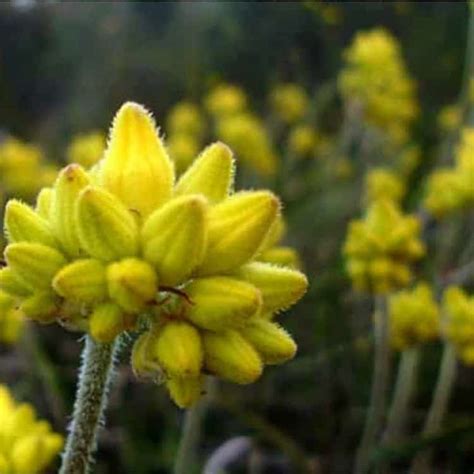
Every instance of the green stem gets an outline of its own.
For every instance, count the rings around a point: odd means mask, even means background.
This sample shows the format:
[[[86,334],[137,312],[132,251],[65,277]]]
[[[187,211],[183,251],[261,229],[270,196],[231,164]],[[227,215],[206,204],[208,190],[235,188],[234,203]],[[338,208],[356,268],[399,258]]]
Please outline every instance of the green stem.
[[[448,407],[457,372],[457,360],[454,348],[447,342],[444,347],[438,378],[431,406],[426,419],[423,431],[423,437],[429,437],[438,433],[440,429]],[[417,455],[412,464],[410,473],[414,474],[422,474],[431,472],[430,466],[432,451],[428,450]]]
[[[398,372],[394,395],[388,416],[387,428],[384,435],[384,443],[388,445],[399,442],[403,436],[410,408],[410,404],[416,389],[417,376],[421,353],[419,348],[412,348],[406,350],[402,353]]]
[[[82,357],[82,365],[80,371],[72,422],[69,428],[69,433],[62,461],[62,465],[59,474],[89,474],[93,460],[92,456],[96,449],[98,428],[104,423],[103,414],[107,404],[108,392],[112,379],[115,353],[119,345],[117,341],[110,344],[101,344],[94,341],[91,337],[87,335]]]
[[[197,448],[200,441],[202,424],[210,406],[213,402],[217,387],[215,378],[209,377],[207,381],[207,394],[192,408],[187,411],[185,415],[183,430],[179,445],[174,468],[174,474],[188,474],[192,472],[198,472],[198,463],[196,457]]]
[[[354,470],[354,474],[363,474],[368,472],[371,461],[371,456],[384,422],[384,417],[386,408],[390,377],[390,364],[389,325],[388,316],[386,308],[386,297],[382,296],[378,296],[375,300],[374,327],[375,350],[374,359],[374,366],[370,404],[362,438],[358,448],[356,458]]]

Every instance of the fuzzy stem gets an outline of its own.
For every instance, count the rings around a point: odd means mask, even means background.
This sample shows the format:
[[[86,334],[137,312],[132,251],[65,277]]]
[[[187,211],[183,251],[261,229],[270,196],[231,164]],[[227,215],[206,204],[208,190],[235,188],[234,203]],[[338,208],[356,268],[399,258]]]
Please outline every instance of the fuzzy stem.
[[[179,445],[174,468],[174,474],[187,474],[198,471],[197,467],[196,452],[200,440],[202,423],[214,398],[217,387],[215,378],[211,377],[207,379],[207,394],[193,407],[186,412],[184,422],[183,430]]]
[[[375,298],[374,330],[375,346],[373,378],[372,383],[370,404],[362,438],[358,448],[356,458],[354,470],[354,474],[364,474],[368,472],[371,460],[371,455],[382,427],[386,408],[390,377],[390,365],[389,324],[385,296],[379,296]]]
[[[413,397],[416,387],[417,376],[421,353],[419,348],[411,348],[402,352],[393,399],[389,412],[387,426],[384,436],[384,443],[389,444],[399,442],[403,435],[410,407],[410,403]]]
[[[435,435],[440,429],[445,415],[447,411],[449,402],[457,373],[457,360],[455,351],[452,345],[446,343],[444,347],[438,378],[431,406],[426,419],[423,431],[423,436],[429,437]],[[428,450],[421,453],[415,458],[410,471],[413,474],[422,474],[431,472],[430,466],[432,451]]]
[[[62,464],[59,474],[84,474],[89,473],[93,460],[92,455],[96,449],[98,428],[104,423],[103,414],[107,404],[109,386],[112,378],[115,352],[119,344],[117,341],[110,344],[101,344],[94,341],[90,336],[86,336],[85,346],[82,355],[82,363],[80,371],[72,421],[69,427],[69,433],[62,459]]]

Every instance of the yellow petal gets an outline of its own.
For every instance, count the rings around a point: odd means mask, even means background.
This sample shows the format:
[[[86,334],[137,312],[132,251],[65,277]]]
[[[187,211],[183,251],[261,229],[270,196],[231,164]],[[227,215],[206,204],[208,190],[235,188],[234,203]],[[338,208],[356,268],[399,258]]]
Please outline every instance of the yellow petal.
[[[118,334],[124,330],[126,325],[122,309],[117,305],[113,303],[104,303],[96,306],[89,319],[89,330],[92,337],[97,341],[103,343],[107,343],[113,341]]]
[[[166,381],[166,386],[173,401],[181,408],[188,408],[195,404],[202,396],[204,392],[204,377],[191,378],[171,378]]]
[[[158,135],[154,121],[148,111],[142,106],[132,102],[127,102],[120,109],[115,116],[100,173],[101,182],[107,189],[118,197],[128,208],[136,210],[144,218],[171,197],[174,178],[174,172],[173,167],[162,142]]]

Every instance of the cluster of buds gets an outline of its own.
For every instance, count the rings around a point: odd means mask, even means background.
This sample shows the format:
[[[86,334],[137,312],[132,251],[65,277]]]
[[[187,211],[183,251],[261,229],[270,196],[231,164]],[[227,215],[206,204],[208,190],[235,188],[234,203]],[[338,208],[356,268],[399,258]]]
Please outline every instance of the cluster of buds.
[[[6,386],[0,384],[0,472],[7,474],[37,474],[44,471],[62,449],[63,443],[62,436],[52,431],[51,427],[48,422],[36,418],[35,410],[31,405],[24,403],[20,404],[16,403]]]
[[[447,214],[462,209],[474,207],[474,128],[468,128],[463,131],[460,144],[457,149],[455,166],[451,168],[442,168],[433,172],[428,181],[427,188],[427,192],[424,203],[426,208],[434,215],[438,217],[442,217]]]
[[[404,216],[393,201],[385,200],[379,200],[370,205],[364,218],[355,220],[350,223],[348,233],[344,247],[348,272],[356,289],[362,291],[369,291],[382,294],[405,286],[412,280],[412,272],[409,266],[424,255],[425,249],[420,239],[420,221],[414,216],[410,215]]]
[[[10,137],[0,144],[0,185],[7,195],[15,195],[28,199],[36,194],[39,189],[43,186],[48,186],[54,181],[57,171],[54,166],[47,163],[43,153],[37,146],[25,143],[17,139]]]
[[[79,164],[85,168],[89,168],[96,164],[103,156],[105,150],[106,142],[104,134],[100,131],[93,131],[87,133],[79,134],[75,136],[69,145],[66,152],[68,162]]]
[[[175,165],[175,170],[178,175],[183,173],[190,165],[196,157],[201,147],[203,135],[205,131],[205,119],[198,106],[191,102],[182,101],[176,104],[169,113],[166,121],[167,137],[167,145],[168,151]]]
[[[258,378],[265,363],[279,363],[294,356],[296,347],[290,336],[271,319],[275,314],[296,302],[308,286],[305,276],[297,270],[260,261],[276,243],[280,214],[279,200],[269,191],[232,192],[234,165],[231,150],[219,142],[205,149],[175,184],[173,166],[152,119],[144,108],[128,102],[119,111],[114,120],[104,158],[87,173],[80,165],[71,164],[60,172],[54,186],[40,191],[35,210],[14,199],[6,205],[5,227],[9,243],[5,250],[6,267],[0,271],[0,289],[16,298],[25,316],[44,323],[57,321],[69,328],[88,332],[99,342],[111,342],[120,332],[146,326],[146,330],[135,343],[132,360],[133,368],[138,375],[165,380],[173,399],[182,407],[191,405],[201,393],[202,375],[207,373],[240,383],[250,383]]]
[[[468,365],[474,365],[474,296],[468,296],[460,287],[450,287],[445,291],[443,301],[443,310],[445,318],[444,322],[444,328],[445,336],[456,349],[461,359]]]
[[[270,93],[270,103],[273,112],[278,119],[287,124],[292,124],[299,121],[306,116],[309,106],[309,99],[305,89],[298,84],[292,83],[277,84]]]
[[[0,343],[11,344],[15,343],[21,335],[24,323],[24,319],[21,312],[16,307],[14,298],[2,291],[0,291]]]
[[[415,89],[414,81],[410,77],[403,59],[398,42],[389,32],[382,28],[377,28],[369,31],[357,33],[353,42],[346,50],[344,54],[346,65],[339,77],[339,88],[344,99],[347,103],[356,102],[362,106],[365,118],[368,123],[383,130],[396,144],[404,144],[409,137],[409,129],[410,125],[418,113],[418,108],[414,93]]]
[[[426,283],[421,283],[411,290],[403,290],[393,295],[389,298],[388,307],[389,314],[391,343],[394,348],[401,351],[439,338],[440,328],[440,314],[437,302],[434,298],[432,289]]]
[[[383,199],[387,200],[391,200],[398,203],[402,200],[405,194],[405,185],[402,179],[395,172],[382,168],[375,168],[366,174],[366,181],[365,186],[366,192],[365,201],[369,204],[375,201]]]

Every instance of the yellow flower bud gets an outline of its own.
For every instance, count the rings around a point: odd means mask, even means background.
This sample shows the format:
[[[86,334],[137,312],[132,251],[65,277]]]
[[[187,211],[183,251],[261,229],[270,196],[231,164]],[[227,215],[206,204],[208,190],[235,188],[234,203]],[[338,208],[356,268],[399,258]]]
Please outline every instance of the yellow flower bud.
[[[38,461],[41,457],[43,446],[41,437],[35,434],[30,434],[32,435],[20,437],[13,445],[11,454],[12,464],[12,473],[23,473],[32,472],[31,470],[34,465],[35,472],[38,467]]]
[[[209,215],[209,223],[208,246],[204,261],[198,270],[198,274],[205,275],[226,272],[239,266],[251,259],[258,251],[267,235],[279,212],[279,201],[272,193],[265,191],[243,192],[235,194],[211,209]]]
[[[223,143],[217,142],[207,147],[182,176],[175,187],[175,195],[190,194],[203,194],[213,204],[221,201],[227,197],[232,186],[234,173],[234,162],[231,150]]]
[[[118,334],[124,330],[126,325],[122,309],[117,305],[113,303],[104,303],[96,306],[89,319],[89,330],[92,337],[97,341],[103,343],[112,342]]]
[[[195,404],[200,399],[204,392],[204,386],[203,377],[189,378],[171,378],[166,381],[166,386],[173,401],[181,408],[188,408]]]
[[[262,251],[269,249],[278,244],[283,238],[286,232],[286,224],[283,217],[281,212],[279,212],[277,217],[271,226],[261,246]]]
[[[80,256],[81,252],[77,228],[75,218],[75,208],[76,200],[81,190],[89,184],[89,177],[83,168],[78,165],[72,164],[64,168],[59,174],[54,187],[54,191],[51,198],[50,219],[54,233],[61,243],[63,248],[68,255],[73,257]]]
[[[240,331],[244,338],[251,343],[260,355],[264,363],[269,364],[280,364],[293,358],[296,353],[297,348],[296,344],[289,334],[279,325],[263,318],[255,318]]]
[[[155,343],[156,339],[155,334],[149,331],[146,331],[138,337],[133,346],[131,357],[131,363],[134,374],[138,377],[145,377],[155,372],[160,373],[161,368],[152,356],[151,350]]]
[[[17,200],[11,200],[6,204],[5,217],[5,230],[7,234],[9,242],[36,242],[53,247],[58,245],[48,222],[27,205]]]
[[[42,292],[38,292],[25,299],[20,306],[20,310],[26,317],[45,324],[52,322],[59,316],[59,307],[58,302],[50,292],[44,291]]]
[[[173,199],[151,214],[145,223],[142,230],[143,254],[146,260],[153,264],[157,271],[160,279],[160,283],[164,285],[175,285],[183,282],[202,261],[207,240],[207,203],[201,195],[189,195]]]
[[[46,187],[41,190],[38,195],[36,201],[36,205],[35,209],[38,214],[45,219],[48,220],[50,219],[50,214],[53,197],[54,192],[52,188]]]
[[[58,270],[66,264],[66,260],[60,252],[50,247],[41,244],[28,242],[8,244],[5,250],[5,257],[8,265],[25,285],[33,290],[46,290],[50,288],[52,279]]]
[[[106,273],[104,265],[100,261],[93,259],[81,259],[73,262],[62,268],[55,276],[53,280],[53,288],[62,297],[80,302],[89,303],[99,302],[105,299],[107,295],[107,290]]]
[[[98,187],[88,186],[81,193],[78,199],[76,211],[78,235],[82,246],[91,257],[106,261],[111,261],[121,258],[135,255],[138,251],[138,231],[136,222],[133,216],[119,200],[112,194]]]
[[[306,290],[308,284],[306,276],[299,271],[260,262],[254,262],[243,266],[236,272],[237,276],[252,284],[260,290],[263,298],[263,310],[272,312],[285,309],[297,302],[302,297]]]
[[[10,268],[7,267],[0,270],[0,290],[2,290],[6,293],[13,296],[18,297],[23,297],[31,294],[31,290],[28,285],[24,283],[22,279]]]
[[[277,246],[269,249],[263,252],[259,255],[258,260],[264,262],[282,266],[295,269],[301,269],[301,262],[297,251],[290,247],[282,246]]]
[[[200,334],[197,329],[185,322],[177,321],[170,321],[161,328],[154,346],[153,352],[165,374],[169,377],[174,378],[196,378],[200,373],[203,360],[203,352]]]
[[[233,330],[216,333],[206,331],[203,335],[203,340],[205,355],[205,367],[209,372],[229,381],[241,384],[247,384],[255,382],[260,376],[263,369],[260,357],[252,345],[238,332]]]
[[[251,284],[227,277],[210,277],[197,279],[190,283],[185,290],[192,302],[186,313],[187,318],[200,327],[215,331],[242,326],[246,320],[259,310],[262,300],[259,290]]]
[[[138,211],[142,217],[146,217],[155,209],[171,197],[174,178],[173,167],[162,142],[158,135],[155,123],[148,111],[140,105],[128,101],[120,109],[115,116],[101,171],[102,184],[111,192],[117,196],[128,208]]]
[[[126,311],[135,312],[141,311],[148,302],[153,301],[158,288],[158,280],[155,271],[149,264],[144,261],[133,258],[128,258],[112,264],[107,267],[107,276],[108,288],[110,297]]]

